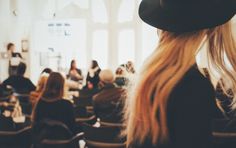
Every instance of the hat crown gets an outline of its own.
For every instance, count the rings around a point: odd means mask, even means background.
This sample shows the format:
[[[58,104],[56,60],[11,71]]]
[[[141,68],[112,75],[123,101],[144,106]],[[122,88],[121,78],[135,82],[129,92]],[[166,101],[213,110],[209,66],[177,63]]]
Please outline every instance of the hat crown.
[[[148,24],[154,27],[164,30],[172,32],[179,32],[181,33],[201,30],[215,27],[223,24],[227,22],[235,15],[236,11],[236,0],[143,0],[140,4],[139,11],[139,15],[142,20]]]
[[[179,7],[192,6],[196,6],[196,7],[200,5],[205,5],[206,3],[210,4],[208,3],[214,4],[215,2],[215,4],[220,2],[223,0],[160,0],[160,3],[162,7]]]

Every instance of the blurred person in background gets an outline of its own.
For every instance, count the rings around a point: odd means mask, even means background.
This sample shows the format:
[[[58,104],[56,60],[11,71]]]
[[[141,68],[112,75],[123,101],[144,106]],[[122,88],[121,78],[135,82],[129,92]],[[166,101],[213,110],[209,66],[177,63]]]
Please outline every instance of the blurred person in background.
[[[8,43],[7,47],[7,51],[9,55],[10,59],[9,64],[9,76],[14,75],[16,75],[17,71],[17,68],[21,61],[23,59],[21,54],[20,53],[15,51],[15,45],[12,43]]]
[[[120,65],[122,66],[120,66],[116,69],[115,76],[115,84],[120,87],[124,87],[128,85],[129,78],[128,80],[127,76],[128,78],[127,74],[128,75],[126,70],[124,66]]]
[[[73,81],[79,82],[83,81],[83,77],[81,69],[78,69],[77,66],[76,61],[74,60],[71,61],[70,69],[68,75],[68,79],[72,80]]]
[[[97,116],[98,117],[102,119],[107,118],[113,118],[115,123],[121,123],[122,116],[122,112],[126,96],[126,91],[125,89],[116,87],[114,83],[115,77],[112,71],[108,69],[104,69],[106,70],[102,70],[99,75],[100,79],[99,87],[100,89],[99,93],[93,96],[93,104],[95,113]]]
[[[8,87],[9,86],[13,88],[14,92],[21,94],[29,94],[30,92],[35,90],[36,88],[35,86],[29,78],[24,77],[25,72],[27,67],[26,68],[26,64],[21,62],[17,68],[17,74],[15,75],[13,75],[9,77],[3,82],[3,86],[6,87]]]
[[[98,88],[98,84],[100,80],[99,79],[99,74],[101,70],[99,66],[97,61],[96,60],[92,60],[91,65],[88,71],[88,73],[86,79],[86,88],[91,89],[96,89]]]
[[[77,131],[77,126],[75,120],[75,116],[73,106],[71,102],[67,100],[64,99],[64,90],[65,80],[61,74],[56,72],[52,72],[48,78],[45,89],[44,90],[39,100],[34,109],[33,116],[33,124],[34,132],[39,132],[41,131],[37,131],[38,127],[43,120],[48,119],[61,122],[65,124],[71,131],[71,132],[76,133]]]

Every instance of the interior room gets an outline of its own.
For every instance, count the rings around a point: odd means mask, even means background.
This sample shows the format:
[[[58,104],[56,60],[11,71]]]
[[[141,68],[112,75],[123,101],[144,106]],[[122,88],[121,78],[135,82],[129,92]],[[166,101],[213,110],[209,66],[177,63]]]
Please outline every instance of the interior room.
[[[174,2],[170,0],[0,0],[0,121],[0,148],[151,148],[164,148],[163,140],[169,140],[167,148],[210,148],[206,139],[213,139],[211,145],[215,148],[236,148],[235,95],[236,87],[236,31],[235,0],[229,0],[230,5],[223,0],[213,1],[209,4],[199,4],[198,0],[193,0],[189,3],[181,0]],[[217,110],[221,116],[211,121],[210,114]],[[198,133],[187,136],[192,129]],[[197,145],[191,138],[200,140]],[[208,8],[212,10],[208,13],[204,12]],[[186,98],[195,98],[190,101]],[[222,9],[215,12],[214,9]],[[194,117],[188,119],[189,115]],[[201,118],[200,114],[205,116]]]

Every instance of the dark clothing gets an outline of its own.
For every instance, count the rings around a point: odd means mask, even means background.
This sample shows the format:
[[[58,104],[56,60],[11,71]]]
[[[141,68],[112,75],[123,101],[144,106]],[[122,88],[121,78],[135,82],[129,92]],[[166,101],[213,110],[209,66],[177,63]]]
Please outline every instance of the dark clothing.
[[[212,148],[212,125],[211,125],[213,118],[217,118],[220,114],[219,110],[218,110],[216,105],[215,98],[214,89],[210,81],[203,76],[198,70],[195,66],[186,73],[182,79],[174,88],[169,97],[167,108],[167,124],[169,131],[169,139],[166,144],[160,143],[157,145],[152,145],[149,138],[141,145],[137,144],[134,144],[134,148]]]
[[[117,77],[115,80],[116,85],[120,87],[127,86],[128,84],[128,80],[129,82],[128,78],[122,77]]]
[[[122,118],[122,112],[124,104],[125,94],[125,90],[121,88],[116,88],[115,85],[111,84],[106,84],[101,90],[100,92],[93,97],[93,103],[95,114],[102,120],[111,120],[111,122],[113,122],[120,123]]]
[[[34,118],[34,125],[37,125],[42,121],[47,119],[52,120],[59,121],[65,124],[73,133],[77,133],[78,130],[77,129],[75,120],[75,116],[72,103],[69,102],[69,101],[62,99],[51,102],[43,101],[45,100],[40,99],[37,104],[35,109]]]
[[[93,88],[97,89],[96,88],[98,87],[98,83],[100,82],[99,74],[101,71],[101,69],[98,69],[95,73],[93,77],[92,78],[89,74],[89,71],[86,78],[86,84],[87,86],[89,81],[93,86]]]
[[[16,52],[12,52],[12,55],[10,56],[14,57],[18,57],[22,59],[22,55],[20,53]]]
[[[35,86],[30,79],[26,78],[22,76],[17,75],[15,76],[11,76],[3,82],[3,84],[6,88],[7,85],[9,85],[13,88],[15,92],[22,94],[29,94],[30,92],[35,90],[36,88]]]

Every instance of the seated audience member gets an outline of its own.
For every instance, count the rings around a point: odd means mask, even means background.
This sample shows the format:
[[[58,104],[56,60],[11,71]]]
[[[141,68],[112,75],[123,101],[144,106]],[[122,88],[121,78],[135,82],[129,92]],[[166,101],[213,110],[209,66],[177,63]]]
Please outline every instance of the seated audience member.
[[[22,113],[22,109],[19,102],[14,96],[11,96],[8,98],[9,99],[2,102],[1,100],[0,103],[0,124],[0,130],[17,130],[16,124],[19,123],[23,123],[25,122],[25,118],[24,118]]]
[[[44,68],[46,69],[43,69],[40,75],[40,77],[38,83],[36,87],[36,90],[31,92],[30,95],[30,103],[31,101],[33,108],[34,106],[37,102],[40,97],[40,96],[42,93],[46,85],[47,80],[49,76],[52,72],[53,71],[49,68]]]
[[[76,133],[77,131],[73,106],[70,102],[64,99],[63,100],[64,90],[64,86],[65,80],[61,74],[60,73],[52,72],[48,78],[45,89],[44,90],[40,99],[35,107],[33,115],[33,126],[34,132],[38,133],[37,132],[37,126],[40,126],[40,123],[48,119],[56,121],[58,121],[65,124],[73,133]]]
[[[11,86],[16,93],[25,94],[29,94],[30,92],[35,90],[36,89],[35,85],[31,82],[31,80],[25,77],[24,76],[26,69],[26,64],[22,63],[21,62],[17,68],[17,75],[10,76],[10,77],[3,82],[4,87]]]
[[[0,84],[0,101],[3,100],[4,100],[8,97],[13,93],[12,90],[13,89],[8,89],[3,86],[3,84]]]
[[[121,66],[117,68],[116,73],[115,84],[120,87],[127,86],[128,82],[127,73],[125,69],[125,66],[124,68],[121,64]]]
[[[133,74],[135,74],[136,70],[135,72],[134,63],[132,61],[128,61],[126,65],[125,64],[127,72]]]
[[[91,66],[88,72],[86,79],[86,87],[90,89],[96,89],[98,87],[99,79],[99,74],[101,70],[99,66],[97,61],[93,60],[92,61]]]
[[[100,74],[99,73],[100,81],[100,88],[101,88],[100,92],[93,96],[93,102],[95,114],[100,118],[112,118],[116,120],[116,121],[113,122],[121,122],[122,117],[122,113],[123,105],[126,94],[126,93],[125,89],[119,88],[117,88],[114,84],[114,79],[115,79],[112,71],[110,70],[102,70]]]
[[[76,61],[74,60],[71,61],[70,69],[68,74],[68,78],[71,80],[78,82],[83,80],[83,77],[81,69],[78,69],[76,63]]]
[[[40,78],[37,85],[36,90],[31,92],[30,95],[30,100],[33,106],[36,104],[44,90],[46,85],[47,81],[49,75],[45,73],[43,73],[40,77]]]

